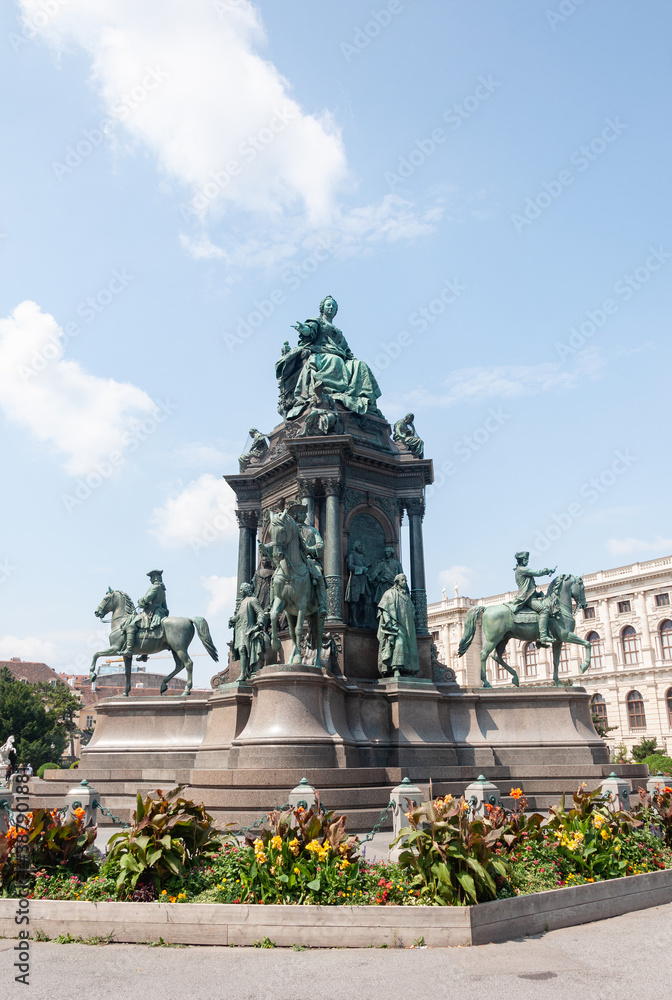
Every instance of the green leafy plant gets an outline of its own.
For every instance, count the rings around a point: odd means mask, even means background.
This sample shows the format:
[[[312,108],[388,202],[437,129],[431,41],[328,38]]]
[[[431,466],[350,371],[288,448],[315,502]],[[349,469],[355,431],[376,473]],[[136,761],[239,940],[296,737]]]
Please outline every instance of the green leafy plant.
[[[640,786],[639,791],[640,804],[632,812],[641,820],[645,827],[658,835],[668,847],[672,848],[672,779],[669,784],[665,784],[651,794]]]
[[[612,810],[609,797],[603,795],[601,788],[588,792],[582,787],[574,794],[572,808],[566,810],[564,794],[559,805],[551,807],[549,820],[545,828],[551,842],[554,837],[557,855],[567,861],[567,867],[590,880],[620,877],[627,874],[627,860],[623,855],[623,844],[632,829],[642,826],[642,822],[629,813]]]
[[[209,815],[203,806],[181,797],[182,785],[165,794],[158,789],[155,796],[137,797],[137,808],[133,815],[131,827],[113,835],[109,842],[108,861],[118,864],[117,887],[128,892],[135,890],[139,882],[153,884],[157,890],[171,876],[183,877],[187,868],[200,857],[215,854],[221,847],[220,839]]]
[[[627,762],[628,756],[627,748],[623,742],[621,742],[614,747],[611,758],[611,763],[623,763]]]
[[[56,810],[39,809],[26,813],[21,828],[12,825],[7,832],[0,834],[0,882],[5,889],[14,883],[17,872],[17,851],[19,834],[25,834],[27,838],[24,842],[33,869],[47,871],[66,870],[69,875],[86,875],[96,871],[97,865],[91,849],[96,835],[96,827],[85,828],[85,810],[77,808],[74,815],[66,819]]]
[[[456,799],[449,795],[410,809],[407,814],[410,826],[402,829],[392,846],[403,843],[399,861],[419,890],[420,902],[435,905],[466,905],[497,897],[497,880],[506,881],[508,873],[507,866],[502,858],[495,855],[494,847],[502,840],[505,827],[492,825],[487,818],[471,818],[469,805],[463,797]]]

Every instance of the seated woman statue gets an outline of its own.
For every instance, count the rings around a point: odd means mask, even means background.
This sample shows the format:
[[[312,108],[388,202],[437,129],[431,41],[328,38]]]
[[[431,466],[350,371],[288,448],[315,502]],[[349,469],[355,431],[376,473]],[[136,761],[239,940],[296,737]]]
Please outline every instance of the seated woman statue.
[[[370,412],[378,413],[376,402],[382,393],[375,378],[367,363],[356,360],[341,331],[332,322],[339,307],[332,296],[327,296],[320,304],[320,317],[293,326],[299,333],[298,346],[283,355],[276,365],[276,373],[281,387],[281,408],[284,404],[288,420],[298,416],[304,409],[314,392],[315,383],[319,382],[325,391],[346,408],[358,414]]]

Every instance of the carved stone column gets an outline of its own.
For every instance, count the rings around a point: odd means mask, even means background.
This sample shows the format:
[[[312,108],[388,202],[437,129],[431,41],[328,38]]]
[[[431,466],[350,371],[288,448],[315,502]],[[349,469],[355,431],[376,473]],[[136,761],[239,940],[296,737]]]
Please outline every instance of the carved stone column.
[[[415,615],[416,631],[418,635],[429,635],[427,620],[427,602],[425,577],[422,523],[425,507],[423,499],[419,498],[406,499],[405,504],[409,519],[410,564],[411,568],[411,594],[415,609]]]
[[[255,570],[256,558],[256,534],[258,523],[258,515],[256,511],[246,511],[236,510],[236,516],[239,526],[239,542],[237,588],[237,598],[242,583],[250,582]]]
[[[323,479],[323,484],[326,495],[325,552],[324,568],[327,587],[327,598],[328,610],[327,623],[342,623],[342,564],[341,541],[341,483],[340,478]]]
[[[299,496],[305,503],[307,511],[306,523],[315,528],[315,502],[314,498],[316,483],[316,479],[302,479],[298,481]]]

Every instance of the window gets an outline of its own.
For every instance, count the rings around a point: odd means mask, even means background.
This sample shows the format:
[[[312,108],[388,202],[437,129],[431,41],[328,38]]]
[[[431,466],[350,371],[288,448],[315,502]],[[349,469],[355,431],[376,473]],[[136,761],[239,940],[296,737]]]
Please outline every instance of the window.
[[[504,680],[509,679],[511,675],[508,672],[505,668],[498,663],[496,663],[496,680]]]
[[[538,662],[538,656],[536,647],[534,643],[528,643],[524,649],[524,673],[526,677],[532,677],[537,676]]]
[[[620,614],[627,613],[631,611],[631,601],[622,601],[618,603],[618,613]]]
[[[562,644],[558,670],[559,673],[569,673],[570,665],[569,646],[565,643]]]
[[[595,619],[596,615],[596,611],[595,607],[586,607],[583,611],[584,620]]]
[[[432,639],[432,640],[435,644],[439,644],[440,634],[438,631],[434,631],[431,633]]]
[[[90,715],[87,715],[86,718],[85,728],[88,729],[92,729],[94,725],[94,717]]]
[[[662,654],[662,658],[665,660],[672,660],[672,621],[668,619],[661,623],[659,630],[660,634]]]
[[[646,727],[646,720],[644,706],[644,702],[641,694],[637,691],[631,691],[627,696],[626,701],[629,725],[631,729],[638,729]]]
[[[605,699],[601,694],[597,693],[591,699],[591,713],[596,718],[605,729],[608,725],[607,708]]]
[[[55,686],[57,682],[56,679],[50,679],[49,682],[50,686]]]
[[[667,690],[666,701],[668,717],[668,723],[671,729],[672,727],[672,688]]]
[[[639,663],[640,659],[640,652],[639,639],[633,626],[626,626],[622,632],[622,640],[624,660],[626,665],[635,664]]]
[[[592,630],[586,637],[591,646],[591,665],[597,669],[601,669],[604,665],[603,656],[604,651],[602,641],[598,633]]]
[[[669,606],[670,604],[669,594],[667,593],[655,595],[655,606],[660,607]]]

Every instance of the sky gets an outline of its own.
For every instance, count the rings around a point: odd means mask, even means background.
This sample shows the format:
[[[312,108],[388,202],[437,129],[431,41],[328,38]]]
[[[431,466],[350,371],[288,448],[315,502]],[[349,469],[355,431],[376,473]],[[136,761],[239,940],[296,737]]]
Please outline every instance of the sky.
[[[61,671],[85,673],[93,651],[106,647],[107,631],[92,614],[109,586],[142,596],[150,569],[162,568],[172,614],[206,616],[216,645],[225,654],[237,562],[237,528],[225,475],[235,471],[251,425],[268,431],[279,422],[274,364],[294,322],[313,316],[327,293],[339,302],[338,323],[356,356],[371,365],[384,392],[378,404],[391,423],[411,409],[435,472],[424,523],[428,600],[440,600],[442,586],[476,598],[512,588],[515,550],[531,549],[531,562],[578,574],[670,554],[668,445],[672,247],[669,188],[672,8],[661,0],[321,0],[23,0],[0,5],[3,156],[0,161],[0,658],[42,659]],[[216,669],[195,640],[195,684],[206,687]]]

